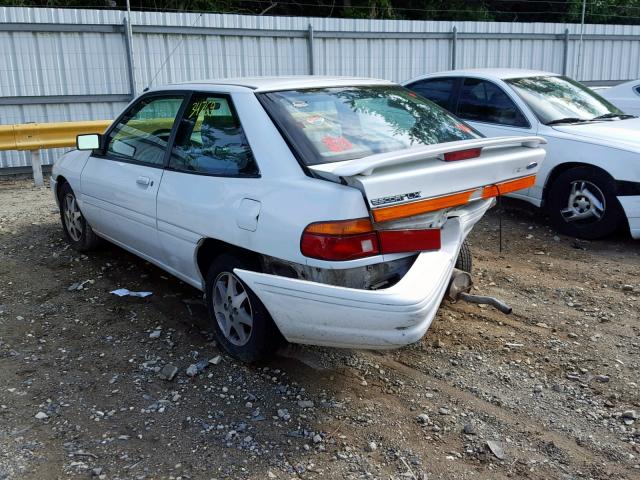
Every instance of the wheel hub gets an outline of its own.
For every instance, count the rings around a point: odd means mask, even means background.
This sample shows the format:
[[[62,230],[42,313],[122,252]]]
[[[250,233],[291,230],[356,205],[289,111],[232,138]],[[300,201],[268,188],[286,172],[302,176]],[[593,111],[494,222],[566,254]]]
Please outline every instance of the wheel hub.
[[[240,280],[233,273],[227,272],[222,272],[217,277],[214,283],[213,290],[213,304],[216,320],[219,327],[226,339],[233,344],[239,346],[245,345],[249,340],[251,336],[253,324],[253,312],[250,300],[244,287]]]
[[[598,221],[603,217],[606,209],[605,196],[599,187],[590,181],[578,180],[570,183],[571,187],[566,209],[561,209],[561,215],[566,222],[571,222],[582,221],[586,223]]]

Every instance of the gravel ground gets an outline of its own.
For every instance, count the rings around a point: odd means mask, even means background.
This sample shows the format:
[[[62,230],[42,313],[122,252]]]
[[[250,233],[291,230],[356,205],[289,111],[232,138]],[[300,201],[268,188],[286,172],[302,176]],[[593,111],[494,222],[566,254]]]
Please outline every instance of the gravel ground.
[[[109,245],[87,256],[71,251],[63,240],[58,214],[50,193],[25,181],[0,182],[0,479],[90,478],[121,479],[143,478],[420,479],[552,479],[640,479],[640,340],[640,243],[624,237],[598,242],[579,242],[553,233],[536,210],[509,200],[486,216],[471,234],[477,291],[497,296],[514,306],[510,317],[483,306],[445,303],[422,342],[387,353],[290,346],[268,365],[248,366],[235,362],[218,349],[207,328],[206,314],[199,292],[119,248]],[[108,292],[119,287],[154,292],[149,298],[118,298]],[[502,210],[503,250],[498,249],[498,215]],[[178,368],[174,379],[166,380],[170,366]]]

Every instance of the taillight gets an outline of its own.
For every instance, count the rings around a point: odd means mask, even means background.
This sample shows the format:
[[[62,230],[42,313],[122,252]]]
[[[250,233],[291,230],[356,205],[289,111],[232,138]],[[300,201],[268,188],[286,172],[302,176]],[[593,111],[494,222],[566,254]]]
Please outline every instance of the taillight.
[[[432,250],[438,250],[440,246],[440,229],[410,230],[389,230],[375,231],[369,218],[355,220],[328,222],[321,222],[310,224],[303,233],[301,240],[301,251],[305,256],[324,260],[338,261],[352,260],[387,253],[399,253]]]
[[[354,220],[313,223],[306,227],[301,239],[301,252],[306,256],[326,260],[334,260],[338,261],[351,260],[379,254],[378,239],[368,218]]]
[[[467,149],[463,150],[444,153],[443,157],[444,161],[454,161],[470,159],[479,157],[483,148],[475,148],[473,149]]]

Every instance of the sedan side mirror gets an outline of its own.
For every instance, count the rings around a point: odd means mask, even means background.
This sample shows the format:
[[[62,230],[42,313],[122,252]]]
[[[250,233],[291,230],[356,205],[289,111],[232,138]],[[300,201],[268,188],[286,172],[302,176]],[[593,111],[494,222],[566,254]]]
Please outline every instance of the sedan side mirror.
[[[91,150],[96,150],[100,149],[101,145],[101,134],[84,134],[82,135],[77,135],[76,140],[76,145],[77,149],[82,151]]]

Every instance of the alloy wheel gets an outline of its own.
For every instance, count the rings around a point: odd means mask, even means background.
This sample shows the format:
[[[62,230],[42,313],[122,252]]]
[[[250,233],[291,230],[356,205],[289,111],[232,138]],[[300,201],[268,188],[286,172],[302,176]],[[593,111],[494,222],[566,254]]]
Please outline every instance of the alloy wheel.
[[[239,346],[245,345],[249,340],[251,336],[253,325],[253,312],[249,296],[242,283],[233,273],[227,272],[222,272],[217,277],[214,283],[213,290],[213,306],[216,320],[220,329],[227,340],[233,344]]]
[[[82,215],[78,206],[75,196],[71,194],[67,194],[64,198],[63,205],[63,210],[65,225],[69,235],[74,242],[80,241],[83,232]]]
[[[565,208],[560,211],[563,219],[567,222],[574,222],[578,221],[589,222],[599,221],[604,215],[606,208],[606,203],[605,196],[600,188],[595,184],[591,182],[583,180],[577,180],[570,183],[571,188],[567,204]]]

